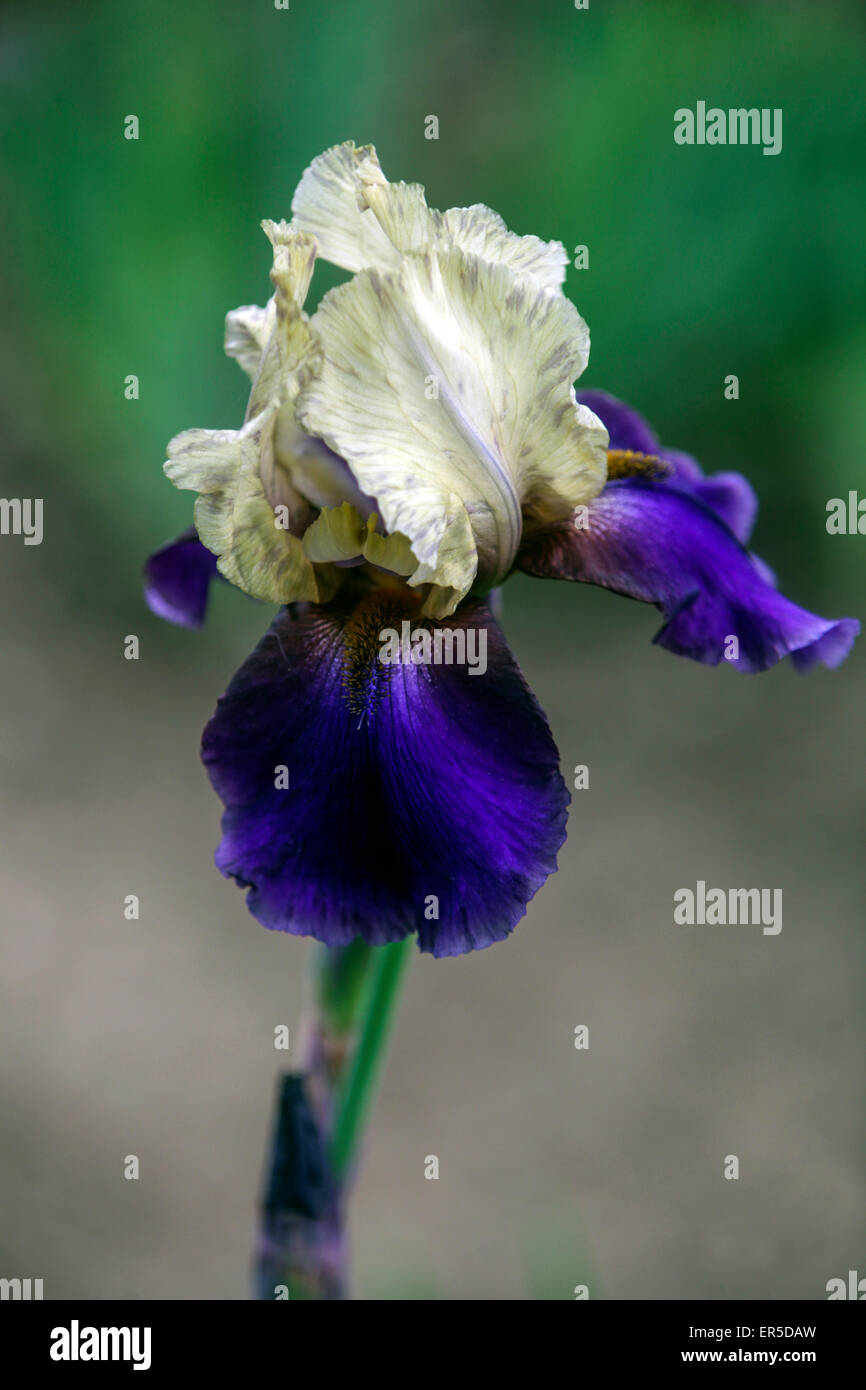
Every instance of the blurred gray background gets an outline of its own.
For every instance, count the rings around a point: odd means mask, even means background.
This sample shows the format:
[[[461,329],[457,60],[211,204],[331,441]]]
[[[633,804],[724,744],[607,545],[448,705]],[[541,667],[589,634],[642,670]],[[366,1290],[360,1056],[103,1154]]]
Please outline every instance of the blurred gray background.
[[[2,1092],[0,1276],[43,1277],[47,1298],[247,1298],[254,1212],[276,1071],[275,1024],[297,1025],[307,944],[264,931],[212,865],[220,809],[197,758],[200,729],[272,614],[221,586],[204,633],[175,632],[146,613],[138,584],[143,555],[188,523],[190,506],[160,475],[165,440],[186,425],[236,426],[245,406],[244,378],[220,353],[225,310],[267,298],[268,256],[258,219],[287,215],[294,183],[313,155],[341,138],[376,142],[388,175],[426,182],[434,206],[486,200],[515,228],[590,246],[590,271],[570,270],[567,288],[594,332],[587,383],[631,398],[672,445],[692,449],[708,470],[741,467],[763,498],[755,542],[792,598],[830,616],[862,615],[866,538],[826,535],[825,501],[865,484],[863,15],[855,6],[614,4],[577,14],[568,4],[359,3],[241,6],[156,2],[146,10],[40,5],[2,19],[0,195],[6,281],[0,375],[5,496],[45,497],[45,543],[0,538],[3,595],[0,763],[2,770]],[[839,671],[799,677],[786,665],[758,678],[696,667],[649,645],[659,615],[604,592],[518,579],[505,590],[505,631],[553,726],[566,772],[587,763],[591,787],[575,793],[561,864],[509,941],[464,959],[413,961],[351,1217],[358,1298],[562,1299],[582,1281],[603,1298],[824,1298],[827,1280],[863,1266],[863,649]],[[784,107],[784,153],[675,148],[671,112],[696,101]],[[782,888],[784,928],[674,926],[673,892],[702,878],[710,885]],[[121,138],[128,112],[142,119],[138,144]],[[141,400],[122,399],[126,373],[140,374]],[[722,379],[739,373],[741,400],[723,400]],[[126,894],[141,895],[141,920],[123,920]],[[122,659],[126,633],[141,637],[140,661]],[[423,140],[424,116],[439,113],[440,141]],[[723,1179],[725,1155],[739,1155],[740,1181]],[[128,1153],[141,1159],[140,1182],[123,1180]],[[590,1050],[573,1049],[575,1025],[590,1026]],[[423,1179],[426,1154],[440,1157],[440,1181]]]

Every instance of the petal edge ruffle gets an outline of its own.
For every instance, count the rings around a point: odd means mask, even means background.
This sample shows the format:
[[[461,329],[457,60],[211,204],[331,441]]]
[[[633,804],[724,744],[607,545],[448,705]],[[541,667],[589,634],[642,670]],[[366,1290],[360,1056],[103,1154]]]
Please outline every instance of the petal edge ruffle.
[[[470,601],[449,622],[449,630],[485,635],[487,670],[474,676],[466,665],[379,665],[379,634],[418,612],[378,593],[351,604],[347,597],[325,607],[298,605],[285,609],[233,680],[203,735],[202,755],[212,782],[226,806],[217,865],[248,890],[248,907],[265,926],[343,946],[358,936],[377,946],[417,930],[420,948],[436,956],[457,955],[504,938],[524,914],[529,900],[556,866],[556,854],[564,838],[568,798],[548,724],[485,604]],[[276,788],[279,767],[286,768],[288,787]],[[437,625],[417,618],[417,626],[433,631]]]
[[[666,620],[653,641],[673,652],[713,666],[724,660],[746,673],[764,670],[789,654],[797,670],[807,670],[818,662],[834,668],[845,659],[861,626],[855,619],[825,620],[792,603],[767,582],[765,566],[751,557],[720,518],[695,497],[668,484],[635,478],[610,483],[588,507],[585,527],[566,525],[545,528],[525,541],[518,565],[530,574],[596,584],[658,607]]]

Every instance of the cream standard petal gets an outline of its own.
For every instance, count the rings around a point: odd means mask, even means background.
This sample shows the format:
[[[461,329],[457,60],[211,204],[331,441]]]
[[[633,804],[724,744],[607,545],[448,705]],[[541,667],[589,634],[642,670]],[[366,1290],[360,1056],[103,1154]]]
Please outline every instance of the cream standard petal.
[[[564,247],[558,242],[545,242],[534,236],[519,236],[509,231],[501,217],[484,205],[451,209],[443,213],[427,208],[421,185],[371,183],[363,184],[358,195],[361,204],[370,209],[393,247],[405,254],[416,254],[430,248],[445,252],[455,249],[467,252],[489,262],[506,265],[516,274],[530,278],[541,286],[558,292],[564,280],[567,260]]]
[[[319,254],[326,260],[353,272],[370,266],[385,267],[396,265],[399,257],[371,211],[362,211],[358,203],[358,194],[367,183],[385,182],[374,148],[370,146],[356,148],[352,141],[330,149],[315,159],[303,175],[292,200],[293,219],[296,225],[316,238]]]
[[[315,570],[304,551],[301,540],[282,524],[282,514],[275,511],[275,505],[287,506],[290,517],[294,506],[289,492],[283,492],[278,500],[266,495],[262,471],[275,475],[272,458],[273,415],[268,412],[247,423],[241,431],[188,430],[170,441],[165,473],[180,488],[198,491],[194,512],[199,539],[218,557],[218,567],[223,576],[255,598],[280,603],[302,600],[324,601],[336,590],[337,578],[329,568]]]
[[[295,373],[300,362],[312,347],[307,315],[302,311],[316,260],[316,244],[312,236],[287,223],[265,220],[262,226],[273,247],[273,264],[270,276],[275,292],[266,312],[266,318],[270,331],[253,384],[246,415],[247,421],[258,414],[270,403],[282,404],[293,399],[296,389]]]
[[[295,374],[298,364],[313,345],[303,307],[315,259],[314,238],[284,223],[263,224],[275,252],[271,276],[275,292],[265,309],[248,306],[227,316],[226,348],[254,378],[245,424],[240,431],[189,430],[170,441],[165,472],[179,488],[198,491],[194,517],[200,539],[218,558],[219,572],[250,595],[267,601],[322,600],[335,592],[337,577],[330,566],[315,572],[298,536],[313,516],[308,503],[293,484],[290,473],[275,446],[278,421],[292,415],[291,401],[297,390]]]
[[[253,381],[254,387],[246,413],[247,419],[258,413],[272,394],[291,386],[290,380],[280,383],[281,374],[291,372],[311,344],[303,307],[315,264],[316,246],[314,237],[287,223],[267,220],[261,224],[273,248],[273,263],[270,276],[275,292],[265,307],[243,306],[226,315],[224,346],[226,354],[236,360]]]
[[[243,317],[231,326],[237,338],[245,330],[255,334],[263,345],[247,410],[247,419],[275,405],[277,409],[272,451],[262,457],[261,473],[266,495],[273,500],[288,489],[316,507],[335,504],[346,498],[361,501],[362,497],[344,461],[335,458],[322,442],[311,438],[300,429],[295,418],[294,401],[298,390],[297,369],[301,360],[315,348],[303,307],[315,262],[315,238],[285,222],[264,221],[262,225],[274,248],[274,263],[270,276],[276,292],[264,311],[237,311]],[[313,516],[308,506],[303,514],[297,509],[298,519],[306,525]]]
[[[273,330],[275,315],[275,304],[272,298],[265,308],[257,306],[243,306],[228,313],[226,317],[224,345],[225,354],[237,361],[250,378],[254,380],[258,372],[264,350]]]
[[[349,270],[398,268],[401,254],[422,252],[427,249],[460,249],[492,262],[506,264],[514,271],[556,291],[564,281],[567,258],[563,244],[511,233],[497,213],[481,204],[439,212],[427,206],[422,185],[387,182],[372,146],[357,148],[349,141],[320,155],[305,172],[292,203],[295,225],[314,234],[321,256]]]
[[[444,244],[452,244],[483,259],[506,264],[516,273],[529,276],[550,289],[558,291],[564,282],[568,260],[564,246],[559,241],[547,242],[533,235],[519,236],[509,231],[500,215],[481,203],[465,208],[455,208],[438,215],[442,220],[438,239]]]
[[[294,534],[300,534],[314,517],[313,508],[337,506],[346,499],[354,504],[364,516],[375,509],[375,501],[362,495],[347,465],[320,440],[308,435],[297,426],[293,403],[297,388],[294,367],[313,344],[300,303],[306,292],[314,261],[315,245],[313,237],[285,223],[266,222],[263,226],[276,251],[272,277],[276,292],[265,307],[244,306],[226,315],[225,349],[243,368],[254,382],[246,417],[277,404],[272,450],[262,454],[261,474],[266,496],[275,504],[281,501],[291,508]]]
[[[569,301],[506,268],[456,251],[405,257],[395,273],[364,272],[326,296],[310,324],[321,347],[320,360],[308,359],[297,401],[298,421],[346,459],[363,491],[376,498],[387,529],[407,535],[420,565],[409,583],[431,583],[453,589],[458,598],[471,587],[478,571],[485,584],[499,581],[512,566],[522,530],[521,504],[525,498],[563,517],[604,485],[607,435],[600,423],[576,407],[571,383],[587,362],[589,339],[585,324]]]

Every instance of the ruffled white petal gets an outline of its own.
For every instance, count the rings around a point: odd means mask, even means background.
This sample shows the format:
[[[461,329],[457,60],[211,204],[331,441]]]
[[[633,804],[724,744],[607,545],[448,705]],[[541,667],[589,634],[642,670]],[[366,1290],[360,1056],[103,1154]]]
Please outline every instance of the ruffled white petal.
[[[226,354],[237,361],[252,381],[257,375],[263,353],[273,330],[275,311],[274,301],[270,300],[267,307],[243,306],[228,313],[226,317],[224,347]]]
[[[373,148],[348,144],[326,151],[304,174],[293,201],[294,222],[262,223],[273,247],[273,296],[265,307],[245,306],[227,315],[225,345],[253,382],[244,425],[239,431],[188,431],[171,442],[166,471],[179,487],[197,490],[196,525],[224,575],[254,596],[280,602],[327,599],[340,579],[334,564],[363,560],[400,575],[423,590],[423,612],[447,617],[476,582],[488,587],[504,577],[514,563],[524,523],[562,518],[598,493],[605,480],[607,434],[599,420],[576,402],[571,382],[584,368],[590,344],[585,324],[560,291],[567,259],[561,244],[511,233],[498,215],[482,205],[439,212],[428,207],[420,185],[387,183]],[[303,311],[317,252],[357,275],[326,297],[312,322]]]
[[[314,238],[284,223],[263,223],[275,251],[271,276],[275,292],[265,309],[248,306],[227,317],[226,346],[254,380],[245,423],[241,430],[188,430],[171,441],[165,471],[178,488],[196,490],[195,521],[200,539],[217,557],[221,574],[255,598],[281,603],[299,600],[324,600],[334,592],[338,578],[329,567],[314,570],[298,536],[312,519],[311,507],[292,479],[290,444],[303,444],[303,437],[293,422],[298,366],[313,345],[303,305],[315,260]],[[277,452],[276,439],[281,439],[285,453]]]
[[[292,201],[293,220],[297,226],[314,236],[321,257],[352,272],[372,266],[385,267],[397,265],[399,256],[371,212],[362,210],[358,203],[358,194],[366,184],[385,181],[373,146],[356,148],[351,141],[331,149],[316,158],[303,175]]]
[[[248,421],[271,403],[282,404],[293,401],[297,388],[297,368],[312,346],[307,315],[302,312],[317,256],[314,237],[285,222],[276,223],[266,220],[261,224],[273,247],[273,264],[270,276],[275,292],[266,312],[271,327],[254,380],[246,415]]]
[[[562,243],[511,233],[497,213],[480,204],[441,212],[428,208],[421,185],[387,182],[372,146],[357,148],[350,141],[321,154],[304,173],[292,203],[295,225],[315,235],[320,256],[350,271],[398,269],[402,254],[459,249],[494,263],[500,263],[550,289],[561,288],[568,260]]]
[[[589,340],[585,324],[568,300],[504,266],[456,251],[405,255],[394,272],[367,271],[328,294],[310,324],[321,351],[306,360],[296,407],[301,427],[321,437],[348,462],[363,492],[375,497],[388,530],[406,535],[420,564],[409,584],[431,583],[454,591],[454,605],[480,574],[485,583],[497,582],[510,570],[520,541],[523,500],[562,517],[604,485],[607,435],[599,421],[576,405],[571,383],[587,362]]]
[[[337,578],[328,570],[314,569],[297,535],[290,529],[292,517],[307,506],[273,463],[273,412],[266,412],[248,422],[240,431],[189,430],[177,436],[169,444],[165,474],[180,488],[198,491],[194,512],[199,539],[218,557],[218,567],[224,577],[257,599],[280,603],[302,600],[322,601],[334,592]],[[266,493],[263,474],[277,481],[277,495]],[[276,508],[287,508],[289,525],[285,525],[283,513]]]
[[[453,208],[441,214],[440,242],[452,244],[485,260],[505,264],[518,274],[529,276],[539,284],[558,291],[564,282],[568,260],[564,246],[558,241],[547,242],[532,235],[519,236],[509,231],[500,215],[481,203],[465,208]]]

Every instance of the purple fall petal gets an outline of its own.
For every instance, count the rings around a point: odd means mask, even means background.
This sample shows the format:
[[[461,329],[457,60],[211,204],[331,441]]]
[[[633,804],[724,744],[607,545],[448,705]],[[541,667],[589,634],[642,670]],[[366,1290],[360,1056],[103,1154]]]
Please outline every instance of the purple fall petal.
[[[564,523],[547,528],[526,541],[517,563],[530,574],[596,584],[657,606],[667,621],[653,640],[669,650],[711,665],[725,659],[742,671],[762,671],[788,654],[799,671],[821,662],[834,668],[846,657],[860,628],[856,620],[825,621],[792,603],[767,583],[764,567],[754,561],[719,517],[694,497],[667,483],[634,478],[610,483],[590,505],[586,530]],[[736,636],[740,654],[726,659],[726,645]]]
[[[157,616],[179,625],[191,628],[200,628],[205,620],[211,580],[217,576],[217,558],[199,541],[195,528],[189,528],[176,539],[151,555],[145,564],[145,597],[149,607]]]
[[[602,390],[589,389],[577,391],[577,400],[595,413],[608,430],[611,450],[627,450],[655,456],[659,445],[658,439],[649,425],[637,411],[616,397]]]
[[[747,545],[752,532],[758,509],[757,496],[746,478],[735,472],[726,472],[706,477],[697,461],[691,456],[680,451],[662,447],[646,421],[628,405],[603,391],[587,390],[578,393],[578,400],[596,414],[608,430],[611,450],[629,450],[655,456],[668,465],[671,470],[664,480],[669,487],[675,487],[696,497],[718,515],[741,542]]]
[[[417,932],[421,949],[437,956],[459,955],[506,937],[524,913],[529,900],[556,866],[556,854],[564,839],[568,797],[549,727],[484,602],[469,601],[446,625],[487,633],[487,671],[472,675],[466,665],[381,665],[379,632],[413,616],[412,600],[377,590],[323,607],[297,605],[284,610],[234,679],[204,733],[202,755],[214,786],[226,805],[217,865],[249,890],[248,908],[265,926],[341,945],[359,936],[373,946]],[[275,787],[280,765],[288,769],[289,789]]]

